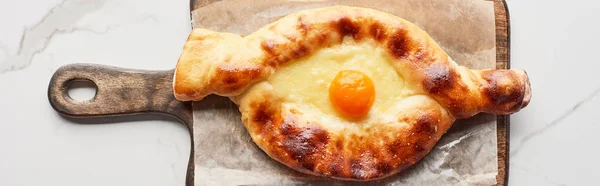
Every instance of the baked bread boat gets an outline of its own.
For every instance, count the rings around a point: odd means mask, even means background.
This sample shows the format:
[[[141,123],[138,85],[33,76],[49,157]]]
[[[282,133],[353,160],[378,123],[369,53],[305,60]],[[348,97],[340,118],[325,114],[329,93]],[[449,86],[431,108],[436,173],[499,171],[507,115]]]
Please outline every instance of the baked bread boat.
[[[243,122],[254,142],[270,157],[295,170],[309,174],[345,180],[366,180],[381,179],[399,172],[413,165],[426,155],[456,119],[471,117],[477,113],[510,114],[518,111],[527,105],[532,96],[527,75],[524,70],[472,70],[456,64],[427,33],[406,20],[384,12],[358,7],[335,6],[302,11],[286,16],[246,36],[203,29],[194,29],[188,38],[175,70],[174,87],[175,98],[182,101],[198,101],[211,94],[230,97],[239,107]]]

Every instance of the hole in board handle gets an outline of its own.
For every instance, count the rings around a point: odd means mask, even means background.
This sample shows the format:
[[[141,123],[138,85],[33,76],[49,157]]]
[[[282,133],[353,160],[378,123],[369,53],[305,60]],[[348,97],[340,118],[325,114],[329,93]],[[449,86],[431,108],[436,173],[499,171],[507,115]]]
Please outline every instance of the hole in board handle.
[[[97,92],[97,87],[92,81],[84,79],[77,79],[79,80],[74,80],[68,85],[67,92],[69,97],[74,100],[80,102],[93,100],[92,99],[96,96]]]

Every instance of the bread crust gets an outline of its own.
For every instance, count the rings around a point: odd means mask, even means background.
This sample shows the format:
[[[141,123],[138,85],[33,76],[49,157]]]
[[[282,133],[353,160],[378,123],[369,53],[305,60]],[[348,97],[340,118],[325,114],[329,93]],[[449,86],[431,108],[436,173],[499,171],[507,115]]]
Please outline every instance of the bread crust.
[[[176,68],[173,88],[176,99],[183,101],[198,101],[211,94],[230,97],[239,107],[243,122],[255,143],[272,158],[296,170],[310,174],[346,180],[365,180],[380,179],[399,172],[413,165],[429,152],[456,119],[470,117],[478,113],[508,114],[516,112],[526,106],[532,96],[527,75],[523,70],[473,70],[456,64],[427,33],[408,21],[387,13],[365,8],[341,6],[335,6],[301,11],[284,17],[247,36],[217,32],[199,28],[192,30]],[[285,103],[274,93],[273,88],[266,80],[286,63],[306,57],[323,48],[344,44],[344,39],[351,39],[356,42],[369,42],[385,50],[396,71],[404,77],[405,81],[416,93],[396,103],[392,111],[393,120],[375,120],[367,125],[351,126],[342,130],[333,130],[316,115],[307,113],[290,103]]]

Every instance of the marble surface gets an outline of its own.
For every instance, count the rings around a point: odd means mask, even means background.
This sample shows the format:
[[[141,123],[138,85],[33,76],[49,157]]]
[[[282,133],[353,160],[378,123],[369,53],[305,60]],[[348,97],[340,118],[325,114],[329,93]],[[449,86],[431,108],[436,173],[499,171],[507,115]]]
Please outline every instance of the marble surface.
[[[46,95],[48,82],[53,72],[59,67],[66,64],[84,62],[153,70],[172,69],[190,30],[188,0],[20,0],[16,1],[0,1],[0,98],[0,185],[175,185],[184,185],[190,144],[188,130],[176,121],[160,116],[99,120],[85,124],[61,117],[49,106]],[[597,116],[600,112],[600,62],[595,56],[599,48],[594,44],[600,42],[600,27],[596,23],[600,15],[599,3],[595,1],[558,1],[508,0],[512,25],[512,67],[527,70],[531,78],[533,98],[528,107],[511,117],[510,185],[589,185],[595,183],[596,167],[600,166],[600,153],[593,144],[600,121]],[[89,90],[79,90],[73,94],[90,95]]]

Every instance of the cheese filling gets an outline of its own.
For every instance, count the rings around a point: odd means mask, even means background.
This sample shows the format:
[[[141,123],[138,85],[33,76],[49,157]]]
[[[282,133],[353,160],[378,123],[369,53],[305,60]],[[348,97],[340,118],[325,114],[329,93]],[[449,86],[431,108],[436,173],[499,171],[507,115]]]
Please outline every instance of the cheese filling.
[[[338,72],[342,70],[357,70],[367,75],[373,81],[375,89],[375,99],[371,108],[364,120],[369,120],[374,117],[374,113],[383,113],[402,97],[404,82],[402,77],[391,64],[391,57],[386,54],[384,49],[377,47],[370,41],[356,43],[350,39],[345,39],[343,44],[321,49],[309,56],[289,62],[285,65],[280,67],[268,80],[276,94],[285,102],[301,104],[300,107],[317,109],[323,113],[340,118],[345,117],[335,109],[329,98],[329,87],[332,81]]]

